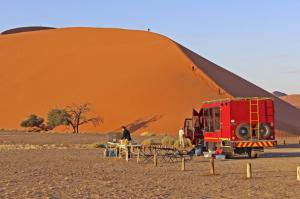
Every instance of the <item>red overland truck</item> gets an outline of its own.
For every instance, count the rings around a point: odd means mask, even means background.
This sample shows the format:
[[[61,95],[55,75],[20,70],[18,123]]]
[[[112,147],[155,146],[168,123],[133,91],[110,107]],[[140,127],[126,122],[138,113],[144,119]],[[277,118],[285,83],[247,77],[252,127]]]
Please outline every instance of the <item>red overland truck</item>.
[[[258,152],[263,152],[265,147],[272,147],[276,145],[274,126],[274,104],[272,98],[255,97],[251,98],[243,98],[223,99],[204,102],[199,112],[195,110],[193,110],[192,118],[185,119],[184,126],[185,137],[190,139],[195,144],[199,144],[203,146],[204,150],[209,150],[214,151],[217,149],[221,149],[226,156],[231,156],[235,154],[246,154],[250,157],[257,157]]]

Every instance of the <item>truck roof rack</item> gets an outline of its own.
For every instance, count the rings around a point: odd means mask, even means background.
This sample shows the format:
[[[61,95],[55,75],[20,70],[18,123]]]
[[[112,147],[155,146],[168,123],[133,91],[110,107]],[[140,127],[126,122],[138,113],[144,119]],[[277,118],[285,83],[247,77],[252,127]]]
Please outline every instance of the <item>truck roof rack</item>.
[[[269,99],[272,100],[275,98],[271,97],[235,97],[231,98],[227,98],[212,100],[204,101],[203,104],[213,103],[220,102],[238,101],[241,100],[265,100]]]

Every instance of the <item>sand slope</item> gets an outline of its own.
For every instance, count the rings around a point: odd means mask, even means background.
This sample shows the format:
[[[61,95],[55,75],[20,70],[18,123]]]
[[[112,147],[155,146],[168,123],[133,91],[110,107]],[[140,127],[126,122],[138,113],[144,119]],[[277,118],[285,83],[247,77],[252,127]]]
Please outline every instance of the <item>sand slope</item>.
[[[0,35],[0,62],[1,66],[0,83],[0,93],[2,94],[0,106],[0,128],[18,128],[20,121],[30,113],[35,113],[45,116],[50,107],[61,107],[72,103],[89,102],[93,105],[94,114],[98,114],[104,117],[105,123],[99,127],[85,126],[84,131],[104,132],[116,130],[123,124],[130,124],[134,130],[143,131],[151,131],[161,133],[177,133],[178,128],[182,126],[184,118],[190,115],[192,108],[198,109],[204,100],[237,96],[257,96],[272,95],[265,91],[225,70],[207,61],[203,61],[203,58],[161,35],[142,31],[134,31],[117,29],[79,28],[65,28],[5,35]],[[277,114],[277,127],[290,133],[299,133],[300,125],[296,117],[300,118],[300,111],[276,98]],[[236,88],[236,83],[242,83],[240,88]]]
[[[300,109],[300,94],[292,94],[294,95],[289,95],[280,97],[281,99],[287,102]]]

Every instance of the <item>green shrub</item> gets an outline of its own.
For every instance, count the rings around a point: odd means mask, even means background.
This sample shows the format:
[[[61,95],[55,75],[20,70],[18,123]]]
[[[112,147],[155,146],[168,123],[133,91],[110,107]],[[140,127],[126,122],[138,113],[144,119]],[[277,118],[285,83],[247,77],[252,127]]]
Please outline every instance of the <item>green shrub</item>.
[[[57,126],[64,125],[69,125],[70,122],[69,121],[70,115],[63,109],[51,109],[48,113],[48,124],[49,128],[53,129],[54,128]]]
[[[21,126],[27,128],[35,128],[33,127],[42,128],[44,125],[44,120],[43,118],[38,116],[34,114],[31,114],[30,116],[21,122]]]

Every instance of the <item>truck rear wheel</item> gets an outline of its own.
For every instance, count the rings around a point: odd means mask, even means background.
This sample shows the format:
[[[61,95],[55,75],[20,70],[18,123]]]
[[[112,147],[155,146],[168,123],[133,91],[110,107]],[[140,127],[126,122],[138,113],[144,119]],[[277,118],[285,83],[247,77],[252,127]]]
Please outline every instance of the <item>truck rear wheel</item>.
[[[239,124],[236,129],[235,133],[238,138],[242,140],[246,140],[250,138],[251,135],[250,130],[249,124],[243,123],[241,124]]]
[[[270,137],[271,135],[271,129],[269,125],[265,123],[260,123],[259,126],[259,133],[257,129],[257,131],[255,131],[256,136],[258,137],[258,136],[263,138],[266,139]]]

